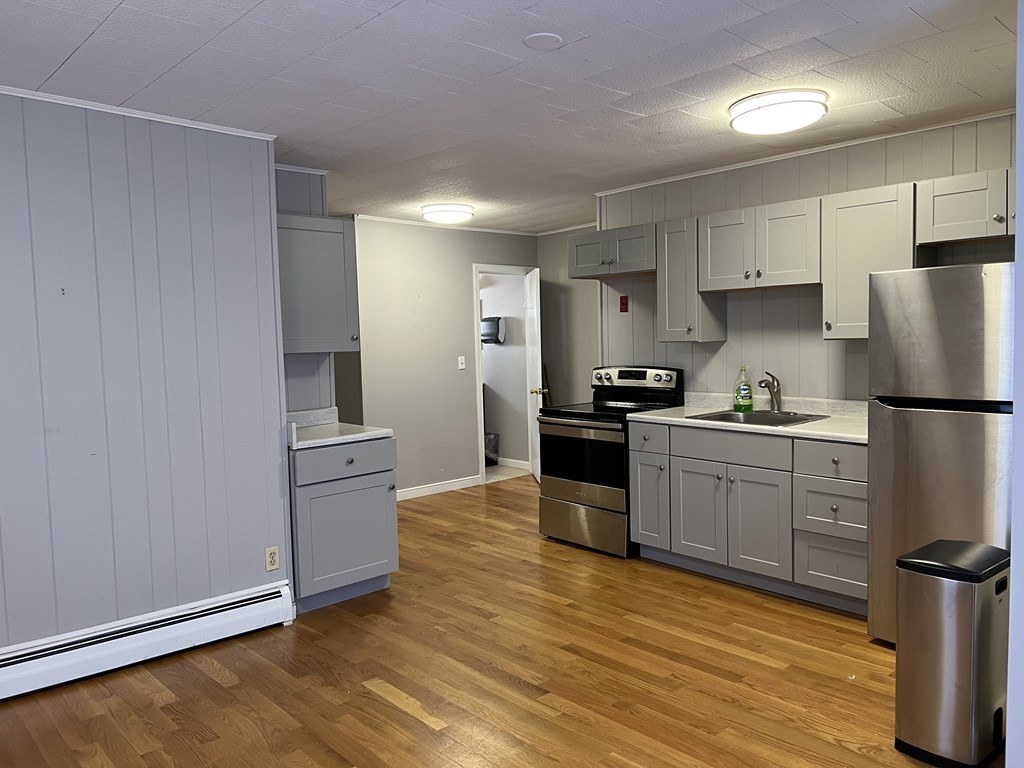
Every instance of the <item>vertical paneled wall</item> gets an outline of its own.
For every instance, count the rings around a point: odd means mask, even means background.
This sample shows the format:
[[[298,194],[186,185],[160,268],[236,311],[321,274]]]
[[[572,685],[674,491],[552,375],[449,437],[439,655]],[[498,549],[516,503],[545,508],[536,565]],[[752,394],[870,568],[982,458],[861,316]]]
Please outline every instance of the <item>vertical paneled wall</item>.
[[[0,420],[5,438],[0,444],[0,646],[43,638],[280,580],[264,570],[264,547],[285,543],[286,499],[271,184],[272,146],[266,141],[0,94],[0,224],[6,239],[0,279]]]
[[[867,349],[865,340],[825,342],[821,337],[822,302],[820,285],[731,291],[728,298],[728,341],[714,344],[657,343],[654,325],[656,298],[652,276],[603,280],[604,361],[609,364],[669,363],[686,369],[688,391],[729,392],[739,364],[747,364],[758,377],[766,367],[782,379],[787,394],[796,396],[865,399],[867,395]],[[929,130],[631,190],[600,198],[603,229],[704,215],[720,211],[899,183],[1015,166],[1015,116],[1010,115]],[[619,312],[619,295],[630,294],[631,312],[628,318]]]

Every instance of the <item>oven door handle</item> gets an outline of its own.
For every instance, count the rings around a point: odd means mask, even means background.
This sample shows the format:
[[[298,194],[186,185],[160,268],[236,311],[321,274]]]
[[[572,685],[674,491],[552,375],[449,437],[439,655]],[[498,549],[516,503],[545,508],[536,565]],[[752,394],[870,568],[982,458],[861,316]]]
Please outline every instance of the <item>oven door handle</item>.
[[[592,422],[581,420],[560,419],[542,416],[538,418],[540,434],[618,443],[624,443],[623,425],[604,422]]]

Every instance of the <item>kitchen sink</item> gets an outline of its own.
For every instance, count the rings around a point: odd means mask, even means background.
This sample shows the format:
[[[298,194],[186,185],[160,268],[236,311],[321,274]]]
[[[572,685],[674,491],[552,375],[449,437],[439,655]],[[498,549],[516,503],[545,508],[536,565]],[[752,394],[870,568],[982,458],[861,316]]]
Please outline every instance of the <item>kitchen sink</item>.
[[[742,412],[728,410],[687,417],[687,418],[707,421],[764,426],[791,426],[827,418],[827,416],[821,415],[804,414],[795,412],[776,412],[761,410]]]

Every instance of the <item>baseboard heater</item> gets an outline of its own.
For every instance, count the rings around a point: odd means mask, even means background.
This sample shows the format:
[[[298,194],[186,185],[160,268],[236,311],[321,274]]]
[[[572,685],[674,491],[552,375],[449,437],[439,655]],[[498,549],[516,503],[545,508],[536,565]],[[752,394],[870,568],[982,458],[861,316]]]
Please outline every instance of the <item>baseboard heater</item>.
[[[0,651],[0,700],[143,661],[156,657],[276,624],[288,624],[294,619],[294,607],[287,581],[225,595],[74,632],[8,647]]]

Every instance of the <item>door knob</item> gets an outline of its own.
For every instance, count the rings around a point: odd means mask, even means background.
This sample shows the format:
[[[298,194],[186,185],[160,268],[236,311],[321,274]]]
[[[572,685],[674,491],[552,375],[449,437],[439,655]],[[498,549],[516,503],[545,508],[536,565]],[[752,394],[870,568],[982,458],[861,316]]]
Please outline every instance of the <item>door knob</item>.
[[[546,388],[530,388],[529,393],[535,395],[539,395],[548,394],[549,390]]]
[[[838,466],[841,460],[837,457],[833,457],[831,461],[834,465]]]
[[[645,442],[649,440],[649,435],[643,435],[642,438]]]
[[[348,458],[347,458],[345,463],[348,467],[355,463],[354,462],[354,458],[350,457]]]
[[[659,465],[659,471],[664,471],[664,465]]]

